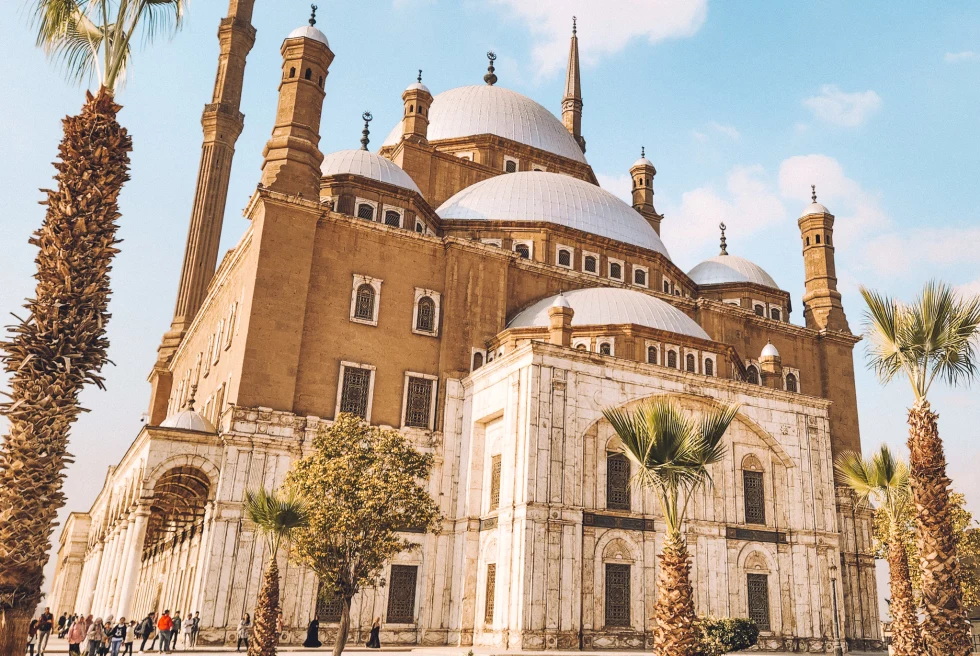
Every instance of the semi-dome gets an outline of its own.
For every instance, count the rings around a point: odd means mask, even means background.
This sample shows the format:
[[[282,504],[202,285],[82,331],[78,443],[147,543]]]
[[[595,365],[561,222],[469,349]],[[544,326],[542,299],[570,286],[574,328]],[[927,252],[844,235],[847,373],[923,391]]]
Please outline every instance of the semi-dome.
[[[772,288],[779,289],[778,285],[770,275],[758,265],[744,258],[726,254],[710,258],[700,263],[689,272],[688,276],[698,285],[707,285],[729,283],[753,283]]]
[[[649,294],[629,289],[600,287],[567,291],[560,295],[574,311],[571,323],[572,327],[579,326],[634,324],[687,336],[710,340],[709,335],[693,320],[674,306]],[[549,327],[550,323],[548,311],[557,300],[555,295],[538,301],[522,311],[509,322],[508,328]]]
[[[395,163],[379,155],[363,149],[352,149],[339,151],[326,155],[321,166],[321,172],[323,176],[342,174],[352,174],[404,188],[409,189],[421,194],[420,190],[411,177]]]
[[[161,427],[214,433],[216,430],[210,422],[191,408],[187,407],[166,418],[160,425]]]
[[[427,138],[430,142],[486,134],[492,134],[580,162],[586,163],[582,149],[558,118],[541,105],[527,97],[508,89],[490,85],[472,85],[449,90],[435,95],[429,110]],[[401,122],[390,132],[383,145],[387,146],[399,143],[403,134]]]
[[[329,47],[329,44],[327,38],[323,32],[312,25],[304,25],[290,32],[286,39],[299,38],[308,38],[319,42]]]
[[[616,196],[596,185],[570,176],[550,172],[528,171],[495,176],[465,188],[444,202],[436,211],[442,219],[548,222],[656,251],[668,257],[669,253],[657,233],[644,218],[631,207]]]

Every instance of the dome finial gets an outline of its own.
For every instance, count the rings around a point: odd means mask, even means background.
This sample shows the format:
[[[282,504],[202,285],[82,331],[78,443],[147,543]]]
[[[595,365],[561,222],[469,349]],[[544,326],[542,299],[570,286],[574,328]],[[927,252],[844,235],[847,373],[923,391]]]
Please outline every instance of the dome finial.
[[[725,223],[721,222],[718,226],[721,232],[720,243],[720,255],[728,255],[727,250],[727,242],[725,234],[727,227]]]
[[[311,4],[311,16],[309,20],[309,26],[315,26],[316,22],[316,12],[318,8],[316,4]]]
[[[641,158],[644,158],[645,156],[645,147],[643,146],[641,146]]]
[[[813,203],[817,203],[817,197],[814,184],[811,184],[811,189],[812,193],[811,198]]]
[[[422,69],[418,69],[418,73],[417,82],[420,83],[422,82]]]
[[[573,32],[572,30],[573,35],[577,35],[577,18],[578,17],[574,16],[572,17],[573,21]]]
[[[364,121],[364,127],[362,131],[362,137],[360,141],[362,150],[368,150],[369,136],[369,122],[374,118],[370,111],[366,111],[362,114],[362,118]]]
[[[496,55],[492,50],[487,52],[487,57],[489,61],[488,69],[488,73],[484,75],[484,80],[487,84],[491,86],[495,84],[498,78],[494,73],[494,67],[493,63],[496,59]]]

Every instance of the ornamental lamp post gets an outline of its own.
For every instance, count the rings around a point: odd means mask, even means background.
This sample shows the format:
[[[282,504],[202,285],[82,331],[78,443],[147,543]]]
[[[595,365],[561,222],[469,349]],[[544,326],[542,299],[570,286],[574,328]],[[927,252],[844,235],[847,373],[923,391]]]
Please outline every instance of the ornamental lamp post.
[[[832,564],[829,568],[830,578],[831,578],[832,600],[833,623],[834,633],[834,652],[835,656],[843,656],[843,649],[841,643],[838,606],[837,593],[837,566]]]

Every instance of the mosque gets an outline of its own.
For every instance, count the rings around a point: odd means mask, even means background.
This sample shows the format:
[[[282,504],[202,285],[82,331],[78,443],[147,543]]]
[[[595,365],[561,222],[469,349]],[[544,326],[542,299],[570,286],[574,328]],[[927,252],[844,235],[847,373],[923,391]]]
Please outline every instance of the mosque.
[[[530,98],[497,85],[492,59],[482,82],[434,94],[417,78],[400,93],[405,112],[376,153],[364,147],[324,155],[319,149],[321,111],[334,52],[313,19],[284,38],[277,114],[241,239],[218,261],[218,247],[235,143],[245,121],[239,104],[247,57],[255,39],[251,0],[233,0],[219,28],[220,54],[214,96],[203,112],[204,143],[174,317],[152,370],[148,418],[87,512],[73,512],[63,528],[48,605],[56,611],[132,617],[163,609],[201,612],[201,644],[234,643],[236,624],[254,605],[266,555],[263,541],[242,517],[245,490],[280,484],[292,462],[310,450],[313,435],[342,411],[400,430],[436,458],[429,488],[445,519],[438,535],[405,534],[422,546],[385,566],[386,584],[359,594],[352,606],[352,641],[363,641],[374,617],[383,618],[382,643],[396,645],[578,650],[649,649],[653,641],[657,557],[665,526],[651,493],[629,486],[631,471],[601,410],[668,394],[693,413],[736,401],[742,407],[726,438],[726,460],[712,467],[713,484],[696,498],[686,526],[697,611],[719,617],[752,617],[761,629],[760,649],[825,653],[881,647],[869,513],[833,482],[832,460],[842,450],[860,450],[853,358],[855,343],[836,288],[833,214],[814,198],[798,218],[805,275],[803,326],[791,323],[791,296],[760,266],[726,250],[685,272],[670,257],[654,202],[655,165],[644,155],[631,164],[632,205],[601,188],[586,158],[577,34],[573,28],[560,118]],[[322,595],[311,571],[282,559],[285,642],[300,643],[311,618],[318,617],[324,641],[337,629],[338,605]]]

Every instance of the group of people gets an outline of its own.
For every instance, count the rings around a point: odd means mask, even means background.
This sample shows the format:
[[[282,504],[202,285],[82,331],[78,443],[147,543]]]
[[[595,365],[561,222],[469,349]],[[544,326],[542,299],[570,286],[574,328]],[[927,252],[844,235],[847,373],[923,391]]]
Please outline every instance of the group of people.
[[[192,618],[182,619],[179,611],[171,615],[168,609],[158,616],[152,612],[140,621],[109,617],[105,619],[77,614],[70,616],[63,614],[57,622],[59,638],[66,637],[69,645],[69,654],[92,656],[132,656],[134,642],[140,641],[139,653],[156,651],[158,642],[160,652],[169,653],[177,649],[181,632],[184,637],[184,649],[190,649],[196,646],[200,625],[200,614],[195,612]],[[32,656],[43,656],[55,620],[48,607],[43,614],[29,625],[28,654]]]

